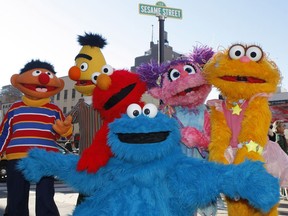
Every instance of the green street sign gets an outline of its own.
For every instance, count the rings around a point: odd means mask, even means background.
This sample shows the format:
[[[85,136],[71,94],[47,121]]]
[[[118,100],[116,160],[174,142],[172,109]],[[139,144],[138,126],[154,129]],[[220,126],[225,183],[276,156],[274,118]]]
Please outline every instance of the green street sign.
[[[165,3],[160,1],[156,3],[156,5],[141,4],[140,2],[139,7],[139,13],[144,15],[161,16],[167,17],[171,18],[182,19],[182,11],[181,9],[171,8],[166,7]]]

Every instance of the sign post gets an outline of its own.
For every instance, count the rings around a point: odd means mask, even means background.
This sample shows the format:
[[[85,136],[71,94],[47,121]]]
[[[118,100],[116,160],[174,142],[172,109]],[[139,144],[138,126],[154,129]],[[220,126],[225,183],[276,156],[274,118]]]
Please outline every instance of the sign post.
[[[169,18],[182,19],[182,11],[181,9],[171,8],[166,7],[165,3],[161,1],[158,1],[155,5],[141,4],[140,2],[139,7],[139,13],[145,15],[150,15],[158,17],[159,23],[159,43],[158,60],[159,64],[163,62],[164,60],[164,24],[165,18]]]

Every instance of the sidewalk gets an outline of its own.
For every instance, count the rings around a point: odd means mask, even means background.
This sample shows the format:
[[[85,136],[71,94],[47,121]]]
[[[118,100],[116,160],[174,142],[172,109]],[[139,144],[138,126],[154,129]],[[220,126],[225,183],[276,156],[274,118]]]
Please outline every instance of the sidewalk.
[[[78,193],[69,193],[63,194],[65,193],[56,192],[54,198],[60,214],[62,216],[71,216],[73,211],[74,210],[78,195]],[[29,198],[29,206],[30,216],[35,216],[35,191],[30,191]],[[1,216],[5,213],[4,212],[6,205],[6,198],[1,198],[0,201],[0,214]]]

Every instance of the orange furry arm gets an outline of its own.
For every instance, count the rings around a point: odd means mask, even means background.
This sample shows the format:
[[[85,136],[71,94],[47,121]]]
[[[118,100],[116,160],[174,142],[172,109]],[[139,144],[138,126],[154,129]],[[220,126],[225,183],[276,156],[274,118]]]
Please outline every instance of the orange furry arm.
[[[211,107],[211,113],[210,117],[211,127],[211,134],[209,148],[209,159],[210,161],[214,161],[226,164],[228,164],[228,162],[225,157],[224,155],[225,151],[230,144],[231,134],[231,130],[228,128],[225,117],[223,113],[216,110],[215,107]]]
[[[240,143],[248,142],[252,140],[254,142],[258,144],[259,146],[264,148],[267,142],[267,136],[268,130],[271,120],[271,112],[269,108],[268,99],[265,97],[258,97],[250,102],[245,112],[241,130],[238,138]],[[247,147],[242,147],[244,148],[239,149],[236,155],[234,162],[237,164],[243,161],[247,158],[254,160],[264,161],[261,152],[260,154],[254,151],[248,151]]]

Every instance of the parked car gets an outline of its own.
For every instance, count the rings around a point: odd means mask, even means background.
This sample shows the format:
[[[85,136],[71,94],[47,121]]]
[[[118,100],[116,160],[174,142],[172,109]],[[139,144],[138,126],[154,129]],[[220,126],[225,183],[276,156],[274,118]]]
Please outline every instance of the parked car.
[[[4,152],[1,156],[0,165],[0,182],[6,182],[7,178],[7,159],[5,154]],[[58,143],[57,142],[57,146],[59,150],[62,154],[71,154],[74,152],[71,152],[66,148],[60,144]]]
[[[7,159],[5,154],[4,152],[1,156],[0,163],[0,182],[6,182],[7,178]]]

